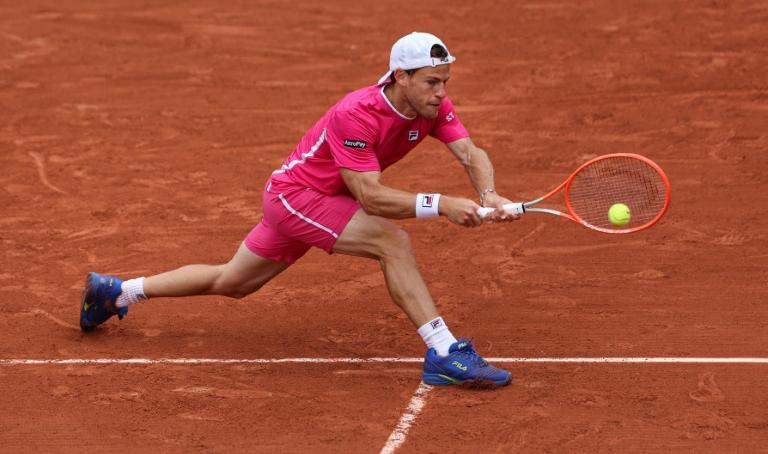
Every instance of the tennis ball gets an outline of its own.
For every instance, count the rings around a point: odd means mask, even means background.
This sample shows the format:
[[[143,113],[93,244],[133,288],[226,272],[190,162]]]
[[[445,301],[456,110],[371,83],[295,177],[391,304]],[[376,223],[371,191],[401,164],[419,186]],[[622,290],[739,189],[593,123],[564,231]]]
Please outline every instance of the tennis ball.
[[[631,213],[629,207],[622,203],[618,203],[611,206],[608,212],[608,218],[611,224],[617,227],[622,227],[626,225],[630,222],[631,217]]]

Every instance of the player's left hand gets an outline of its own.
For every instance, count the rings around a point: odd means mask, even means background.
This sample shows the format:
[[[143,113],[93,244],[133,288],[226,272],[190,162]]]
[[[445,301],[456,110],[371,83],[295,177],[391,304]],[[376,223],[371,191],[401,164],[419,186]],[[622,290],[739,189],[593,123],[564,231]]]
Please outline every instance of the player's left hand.
[[[507,213],[503,208],[504,204],[512,203],[512,201],[494,192],[488,192],[484,200],[484,206],[495,209],[496,210],[483,220],[486,222],[510,222],[519,219],[519,216]]]

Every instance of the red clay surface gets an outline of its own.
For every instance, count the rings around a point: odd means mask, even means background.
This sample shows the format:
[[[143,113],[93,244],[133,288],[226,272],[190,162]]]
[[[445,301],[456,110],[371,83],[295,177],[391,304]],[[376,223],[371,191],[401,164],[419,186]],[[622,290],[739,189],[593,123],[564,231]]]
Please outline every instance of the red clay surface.
[[[541,195],[590,157],[609,152],[634,152],[651,157],[667,171],[673,187],[672,208],[658,226],[637,235],[605,236],[550,217],[530,215],[515,224],[466,230],[444,221],[405,221],[426,279],[454,334],[474,337],[481,354],[508,357],[687,356],[768,357],[768,251],[768,162],[767,5],[763,2],[474,2],[467,4],[356,1],[240,2],[89,2],[77,0],[54,6],[35,1],[0,5],[0,254],[0,358],[235,358],[421,356],[424,348],[413,327],[389,300],[375,262],[314,251],[259,292],[241,301],[212,297],[151,301],[87,336],[76,328],[80,290],[86,271],[96,270],[126,277],[151,274],[185,264],[225,262],[260,216],[260,193],[264,181],[324,110],[348,91],[373,82],[385,71],[392,40],[415,29],[437,33],[458,57],[449,92],[473,137],[494,158],[499,192],[517,200]],[[114,452],[379,452],[419,383],[418,364],[247,366],[0,366],[0,450],[11,452],[110,450]],[[512,365],[516,383],[500,392],[434,389],[399,452],[649,452],[763,452],[768,433],[767,365],[524,365]],[[441,145],[430,140],[385,174],[387,184],[409,190],[474,196],[462,170]]]

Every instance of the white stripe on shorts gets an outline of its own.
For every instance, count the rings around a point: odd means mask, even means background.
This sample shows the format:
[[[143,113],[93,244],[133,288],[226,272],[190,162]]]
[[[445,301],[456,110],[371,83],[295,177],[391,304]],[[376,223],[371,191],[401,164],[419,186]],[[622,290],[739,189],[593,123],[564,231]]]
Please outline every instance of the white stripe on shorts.
[[[307,217],[300,212],[294,209],[288,202],[282,194],[277,195],[281,201],[288,211],[292,214],[298,217],[304,221],[332,235],[334,238],[338,239],[338,234],[331,229]]]

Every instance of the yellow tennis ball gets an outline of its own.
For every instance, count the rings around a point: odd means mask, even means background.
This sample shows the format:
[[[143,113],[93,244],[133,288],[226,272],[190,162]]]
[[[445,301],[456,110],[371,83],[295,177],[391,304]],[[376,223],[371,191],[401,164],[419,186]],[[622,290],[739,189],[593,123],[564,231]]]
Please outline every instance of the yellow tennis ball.
[[[612,225],[618,227],[622,227],[626,225],[630,222],[631,216],[631,212],[628,206],[622,203],[616,203],[611,206],[608,212],[608,219]]]

